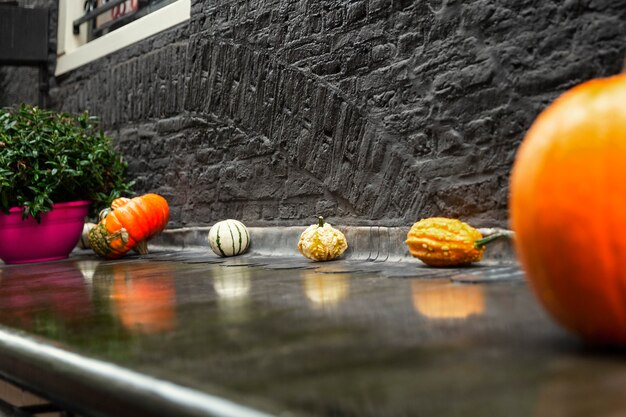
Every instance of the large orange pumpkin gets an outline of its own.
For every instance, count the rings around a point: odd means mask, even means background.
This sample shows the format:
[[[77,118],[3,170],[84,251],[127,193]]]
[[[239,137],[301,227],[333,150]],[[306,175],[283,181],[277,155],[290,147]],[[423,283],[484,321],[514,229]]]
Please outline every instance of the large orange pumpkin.
[[[119,258],[132,249],[138,247],[141,254],[147,251],[146,242],[164,229],[169,219],[169,207],[166,200],[162,196],[155,194],[146,194],[132,199],[124,198],[119,198],[113,201],[110,209],[103,210],[99,224],[89,231],[89,243],[94,252],[108,259]]]
[[[609,78],[593,80],[577,86],[560,97],[539,116],[528,132],[517,154],[510,183],[510,209],[512,226],[516,234],[517,252],[534,291],[543,305],[561,324],[592,342],[603,344],[626,344],[626,191],[626,74]]]

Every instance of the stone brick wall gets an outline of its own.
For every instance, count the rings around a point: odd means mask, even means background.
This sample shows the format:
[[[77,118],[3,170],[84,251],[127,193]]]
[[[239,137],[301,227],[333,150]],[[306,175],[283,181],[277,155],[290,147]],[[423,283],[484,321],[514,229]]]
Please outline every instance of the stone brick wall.
[[[589,78],[619,73],[626,50],[626,7],[613,0],[448,0],[359,0],[194,0],[190,22],[58,78],[51,95],[57,108],[72,111],[88,109],[98,116],[128,160],[138,192],[156,191],[166,196],[172,205],[172,226],[205,225],[226,217],[236,217],[251,225],[311,223],[318,213],[339,224],[409,225],[423,216],[441,215],[459,217],[478,226],[507,226],[508,179],[516,148],[535,116],[562,91]]]

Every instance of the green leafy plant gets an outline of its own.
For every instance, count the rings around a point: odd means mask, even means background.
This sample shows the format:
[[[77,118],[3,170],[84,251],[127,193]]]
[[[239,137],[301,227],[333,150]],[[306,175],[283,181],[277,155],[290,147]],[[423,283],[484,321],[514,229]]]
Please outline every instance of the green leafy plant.
[[[110,204],[112,200],[130,191],[131,184],[125,180],[126,164],[112,147],[110,138],[97,128],[97,120],[86,113],[75,115],[47,110],[27,105],[12,109],[0,109],[0,209],[6,213],[10,207],[18,206],[24,208],[23,218],[30,216],[39,219],[41,214],[49,211],[54,203],[82,200],[92,200],[92,213]]]

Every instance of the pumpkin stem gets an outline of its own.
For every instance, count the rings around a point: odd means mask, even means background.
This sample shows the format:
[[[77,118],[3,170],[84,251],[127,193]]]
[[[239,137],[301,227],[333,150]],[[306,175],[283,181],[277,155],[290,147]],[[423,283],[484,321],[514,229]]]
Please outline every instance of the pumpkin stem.
[[[506,237],[510,237],[512,233],[504,231],[506,232],[499,232],[475,241],[474,244],[477,249],[479,249],[488,244],[500,238]]]
[[[324,225],[324,218],[321,216],[319,216],[318,219],[318,225],[319,227],[323,227]]]
[[[149,253],[148,248],[147,241],[145,240],[138,242],[134,248],[133,249],[138,253],[141,255],[146,255]]]

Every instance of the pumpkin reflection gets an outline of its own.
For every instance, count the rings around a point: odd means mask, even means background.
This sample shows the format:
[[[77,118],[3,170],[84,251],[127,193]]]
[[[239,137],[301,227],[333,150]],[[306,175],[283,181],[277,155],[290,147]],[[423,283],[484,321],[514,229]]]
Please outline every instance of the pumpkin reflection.
[[[79,324],[94,312],[80,271],[73,263],[43,263],[20,265],[16,267],[3,268],[0,285],[0,317],[4,323],[16,323],[29,329],[33,328],[37,331],[47,332],[62,328],[66,324]]]
[[[474,315],[481,315],[485,310],[485,300],[483,287],[477,286],[465,286],[450,284],[446,285],[436,284],[426,284],[422,281],[417,280],[412,282],[412,294],[414,309],[421,314],[432,319],[464,319]]]
[[[306,296],[317,306],[325,308],[335,306],[348,296],[349,292],[349,279],[350,275],[346,273],[330,274],[322,274],[311,271],[305,271],[300,274],[303,279],[303,283]]]
[[[75,263],[79,269],[83,277],[87,291],[91,300],[93,291],[93,278],[96,270],[101,261],[97,260],[82,260]]]
[[[240,323],[248,321],[253,315],[249,305],[251,285],[250,272],[250,268],[246,266],[232,266],[234,267],[221,268],[218,273],[213,275],[213,287],[218,297],[219,318],[223,325],[227,325]]]
[[[83,260],[75,262],[81,272],[85,281],[88,285],[92,285],[94,275],[97,268],[101,261],[97,260]]]
[[[113,308],[124,327],[138,333],[151,334],[163,332],[170,330],[175,326],[175,292],[173,272],[170,266],[164,263],[159,263],[156,267],[129,263],[112,265],[113,279],[111,290],[111,298],[113,302]]]
[[[222,274],[215,275],[213,278],[213,286],[221,301],[222,300],[232,301],[241,300],[247,298],[250,291],[251,284],[250,281],[250,270],[248,266],[235,267],[228,267]]]

